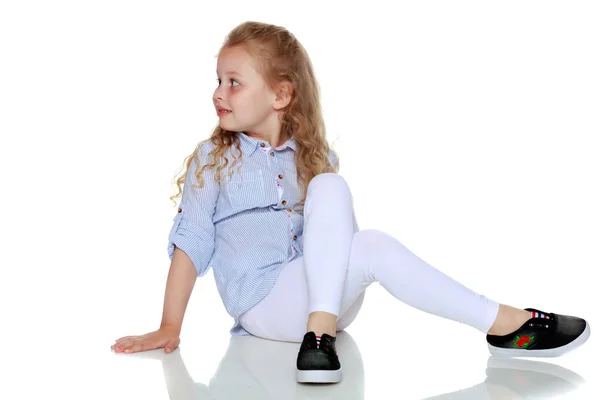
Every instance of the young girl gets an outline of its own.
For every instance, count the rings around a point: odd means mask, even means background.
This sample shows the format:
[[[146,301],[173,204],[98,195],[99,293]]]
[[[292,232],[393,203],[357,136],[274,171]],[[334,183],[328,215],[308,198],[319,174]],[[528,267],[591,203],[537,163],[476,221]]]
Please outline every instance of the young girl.
[[[217,67],[218,86],[212,96],[219,123],[210,138],[200,143],[186,161],[186,171],[177,181],[181,201],[169,236],[168,255],[172,261],[167,281],[162,321],[159,330],[144,335],[119,338],[111,349],[128,353],[164,347],[167,354],[177,347],[184,314],[196,277],[205,275],[212,265],[219,294],[227,311],[234,319],[231,335],[253,335],[272,340],[300,342],[296,368],[297,382],[340,382],[341,368],[335,346],[336,332],[345,329],[355,319],[364,299],[365,288],[377,281],[396,298],[423,311],[468,325],[484,333],[492,356],[558,356],[583,344],[590,335],[590,326],[584,319],[528,308],[523,310],[495,302],[455,281],[419,258],[396,239],[378,230],[359,230],[354,213],[352,194],[345,180],[339,174],[338,156],[327,144],[319,97],[319,90],[308,55],[297,39],[284,28],[257,22],[247,22],[238,26],[229,34],[219,52]]]

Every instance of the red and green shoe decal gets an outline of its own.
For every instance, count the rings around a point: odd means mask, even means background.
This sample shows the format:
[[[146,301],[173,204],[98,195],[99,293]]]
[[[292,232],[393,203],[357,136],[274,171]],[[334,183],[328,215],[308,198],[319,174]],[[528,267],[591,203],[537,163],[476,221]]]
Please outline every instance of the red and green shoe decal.
[[[517,335],[514,341],[513,342],[513,346],[519,348],[527,348],[532,344],[535,337],[534,336],[522,335]]]

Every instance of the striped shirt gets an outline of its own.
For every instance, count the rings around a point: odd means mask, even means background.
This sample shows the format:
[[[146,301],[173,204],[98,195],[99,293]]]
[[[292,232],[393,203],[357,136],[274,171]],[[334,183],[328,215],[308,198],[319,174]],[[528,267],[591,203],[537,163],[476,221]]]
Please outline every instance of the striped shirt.
[[[215,182],[214,169],[206,168],[203,172],[204,186],[198,189],[191,186],[199,182],[194,175],[197,165],[193,158],[188,169],[178,210],[169,235],[168,254],[171,261],[176,246],[185,252],[194,264],[198,276],[204,276],[212,266],[218,292],[229,315],[234,318],[234,324],[230,331],[233,336],[250,335],[239,323],[240,316],[263,299],[275,284],[281,271],[286,264],[303,255],[303,210],[294,206],[301,200],[302,192],[296,181],[297,176],[294,158],[296,143],[293,137],[280,147],[272,148],[268,142],[250,137],[238,131],[242,156],[236,163],[232,177],[224,177],[233,159],[232,152],[239,156],[237,149],[228,148],[225,153],[230,162],[221,172],[226,182]],[[208,141],[201,145],[201,152],[198,157],[203,165],[210,162],[208,155],[216,146]],[[330,151],[330,161],[333,165],[337,160]]]

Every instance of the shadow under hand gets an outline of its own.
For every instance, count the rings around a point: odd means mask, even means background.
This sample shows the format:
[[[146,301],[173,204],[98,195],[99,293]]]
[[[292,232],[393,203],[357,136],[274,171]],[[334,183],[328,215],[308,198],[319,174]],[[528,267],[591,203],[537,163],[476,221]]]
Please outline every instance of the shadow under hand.
[[[483,400],[547,398],[575,391],[581,385],[585,383],[584,379],[576,373],[564,367],[548,362],[542,362],[516,358],[504,358],[489,356],[486,371],[487,378],[481,383],[469,388],[428,398],[437,400],[452,399],[466,400],[471,399]]]
[[[296,361],[300,343],[272,341],[253,336],[231,336],[228,348],[208,386],[195,382],[188,372],[181,356],[181,346],[170,354],[165,354],[162,349],[131,354],[141,358],[158,359],[162,361],[165,379],[170,399],[174,400],[189,399],[213,399],[217,400],[242,398],[246,400],[257,399],[349,399],[364,400],[364,372],[362,358],[356,343],[346,331],[337,332],[336,346],[342,367],[342,381],[335,384],[305,384],[296,382]]]

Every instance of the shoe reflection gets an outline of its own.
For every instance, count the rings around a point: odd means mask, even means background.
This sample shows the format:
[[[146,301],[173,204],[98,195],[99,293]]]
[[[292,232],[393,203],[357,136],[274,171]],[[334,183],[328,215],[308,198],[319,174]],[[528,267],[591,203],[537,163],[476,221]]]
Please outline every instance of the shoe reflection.
[[[362,357],[354,340],[345,330],[337,333],[336,345],[343,371],[341,382],[334,384],[311,384],[297,383],[295,379],[295,365],[300,344],[267,340],[253,336],[232,336],[226,352],[208,385],[195,382],[187,370],[179,348],[169,355],[161,349],[132,354],[128,356],[161,360],[170,400],[206,399],[219,400],[229,399],[260,400],[330,399],[364,400],[364,373]],[[552,398],[575,390],[586,381],[581,376],[570,370],[552,363],[516,358],[503,358],[490,356],[487,361],[486,380],[469,388],[426,398],[432,400],[496,400],[542,398]]]
[[[207,385],[195,382],[186,369],[179,346],[172,354],[167,354],[161,349],[131,354],[140,358],[159,359],[162,363],[167,388],[170,400],[195,399],[207,399],[222,400],[227,399],[262,400],[275,399],[279,400],[308,399],[341,399],[364,400],[364,372],[362,358],[356,343],[346,331],[339,331],[337,335],[336,343],[342,368],[342,381],[334,384],[314,384],[296,383],[295,366],[300,343],[281,342],[263,339],[253,336],[231,336],[228,348],[213,377]]]
[[[574,391],[586,381],[581,376],[568,369],[549,362],[542,362],[516,358],[503,358],[489,356],[486,371],[487,378],[481,383],[469,388],[428,398],[439,400],[453,399],[462,400],[505,400],[538,398],[542,399],[551,398]]]

